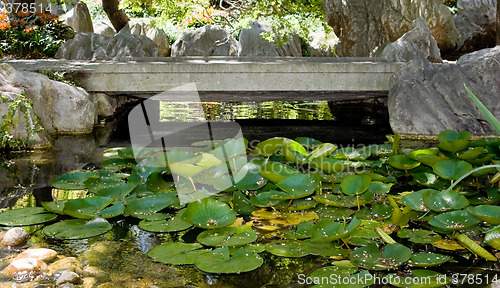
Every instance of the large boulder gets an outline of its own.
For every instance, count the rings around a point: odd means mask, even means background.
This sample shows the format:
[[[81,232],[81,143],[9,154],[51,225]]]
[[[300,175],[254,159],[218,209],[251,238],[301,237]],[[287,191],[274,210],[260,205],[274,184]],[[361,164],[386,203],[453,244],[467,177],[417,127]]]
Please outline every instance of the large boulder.
[[[247,28],[240,30],[238,56],[262,56],[275,57],[279,56],[283,57],[288,56],[298,57],[302,56],[301,44],[301,40],[299,36],[291,33],[287,35],[287,41],[280,46],[274,45],[276,44],[262,37],[263,32],[273,35],[274,33],[270,24],[254,21],[250,21],[248,30]],[[279,41],[279,37],[275,36],[275,41]]]
[[[73,28],[75,32],[94,32],[91,15],[87,6],[84,2],[78,1],[73,9],[69,11],[64,15],[61,18],[65,23]]]
[[[312,39],[310,44],[307,48],[308,53],[313,57],[332,57],[336,56],[335,50],[338,43],[338,39],[334,33],[328,34],[320,33],[316,33],[312,35]]]
[[[327,0],[323,1],[328,24],[333,27],[335,34],[339,36],[341,42],[336,52],[342,57],[353,56],[363,57],[368,56],[377,46],[395,41],[410,29],[412,22],[419,17],[424,17],[430,28],[432,34],[441,50],[449,50],[455,47],[459,37],[457,30],[454,24],[453,17],[447,6],[443,5],[442,0],[418,0],[414,1],[402,0],[378,0],[374,6],[374,1],[364,0]]]
[[[19,120],[9,131],[15,138],[35,141],[37,145],[44,145],[48,144],[48,134],[57,134],[90,133],[93,129],[94,125],[97,121],[97,106],[92,96],[81,88],[75,87],[56,81],[51,80],[45,75],[30,72],[18,71],[7,64],[0,64],[0,93],[3,99],[0,102],[0,118],[9,111],[9,104],[19,99],[23,93],[32,103],[33,109],[28,112],[29,115],[25,115],[23,111],[16,111],[15,118]],[[39,132],[32,136],[27,133],[26,128],[35,122],[36,117],[38,117],[44,129],[44,132]]]
[[[399,61],[403,62],[417,58],[425,58],[432,62],[442,62],[442,60],[439,49],[435,40],[432,36],[429,28],[423,17],[418,17],[412,24],[412,28],[400,38],[396,41],[389,44],[382,50],[381,57],[383,57],[389,61]]]
[[[462,53],[476,51],[484,48],[496,46],[496,12],[497,0],[459,0],[457,3],[458,9],[458,13],[454,18],[455,25],[460,35],[457,50]]]
[[[163,29],[156,28],[152,28],[146,32],[146,36],[153,41],[157,45],[158,49],[158,56],[161,57],[166,57],[170,55],[170,47],[167,35],[166,34]]]
[[[224,29],[215,25],[207,25],[194,30],[185,32],[172,44],[171,51],[171,57],[184,56],[236,56],[238,49],[238,42]]]
[[[74,38],[65,42],[59,49],[55,56],[57,58],[76,60],[116,60],[131,57],[157,57],[158,53],[158,48],[152,40],[145,36],[141,35],[137,36],[121,31],[112,37],[91,33],[77,33]]]
[[[111,24],[105,21],[101,21],[97,22],[93,25],[94,33],[99,34],[110,37],[114,36],[116,33],[115,29],[113,28]]]
[[[465,83],[482,102],[496,116],[500,120],[500,107],[498,103],[498,95],[500,95],[500,45],[494,48],[486,49],[465,55],[458,59],[456,63],[431,64],[427,59],[418,59],[409,61],[391,78],[388,103],[390,119],[390,123],[394,133],[424,135],[436,135],[442,131],[449,129],[459,131],[466,130],[475,135],[490,135],[494,134],[492,129],[469,97],[464,87]]]

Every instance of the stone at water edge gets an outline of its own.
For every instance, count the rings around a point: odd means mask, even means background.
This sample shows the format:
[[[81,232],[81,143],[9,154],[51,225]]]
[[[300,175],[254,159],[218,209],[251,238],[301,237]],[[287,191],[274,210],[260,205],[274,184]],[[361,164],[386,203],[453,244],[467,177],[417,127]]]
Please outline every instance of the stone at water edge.
[[[63,270],[68,270],[76,273],[80,275],[81,275],[83,271],[81,267],[81,265],[75,257],[65,257],[63,258],[58,260],[48,266],[49,272],[50,276],[51,275],[58,271]]]
[[[26,276],[23,274],[34,274],[38,273],[43,270],[47,269],[46,263],[39,259],[31,258],[25,258],[17,260],[12,262],[4,269],[0,273],[5,276],[9,278],[16,278],[22,276]]]
[[[65,270],[57,279],[56,282],[57,287],[58,286],[67,283],[76,283],[80,282],[81,279],[79,275],[74,272]]]
[[[185,32],[172,44],[171,51],[171,57],[186,56],[236,56],[238,48],[238,43],[226,30],[216,25],[206,25],[206,26],[190,31]]]
[[[28,249],[17,255],[13,260],[13,261],[25,258],[32,258],[41,260],[45,262],[48,262],[55,259],[56,258],[58,253],[55,251],[51,249],[43,248],[31,248],[33,249]]]
[[[1,244],[5,246],[12,247],[20,247],[26,244],[29,238],[29,236],[27,232],[23,229],[18,227],[16,227],[8,230],[3,237]]]

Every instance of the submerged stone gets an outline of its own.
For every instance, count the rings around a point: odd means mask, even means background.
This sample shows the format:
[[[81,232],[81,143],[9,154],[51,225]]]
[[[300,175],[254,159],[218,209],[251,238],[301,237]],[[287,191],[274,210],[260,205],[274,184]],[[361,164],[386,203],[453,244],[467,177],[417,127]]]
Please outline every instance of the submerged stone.
[[[11,229],[7,231],[3,237],[2,242],[1,240],[2,245],[10,247],[18,247],[22,246],[26,244],[28,239],[29,239],[29,236],[25,230],[21,228],[17,227]]]

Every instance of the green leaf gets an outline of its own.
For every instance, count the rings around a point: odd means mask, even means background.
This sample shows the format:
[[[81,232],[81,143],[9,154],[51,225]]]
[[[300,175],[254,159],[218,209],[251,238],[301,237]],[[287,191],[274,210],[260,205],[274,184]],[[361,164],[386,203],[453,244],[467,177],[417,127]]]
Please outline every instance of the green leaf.
[[[65,204],[63,212],[66,214],[76,218],[87,219],[91,219],[99,215],[101,211],[113,202],[114,200],[113,198],[105,197],[94,196],[81,199],[76,199],[68,200]]]
[[[203,246],[198,243],[187,243],[175,242],[173,243],[167,243],[157,246],[153,248],[148,252],[148,256],[152,258],[154,261],[161,262],[166,264],[181,265],[194,264],[197,258],[206,253],[210,253],[210,250],[199,250]]]
[[[206,198],[189,203],[182,217],[184,221],[191,223],[201,228],[208,229],[214,229],[227,226],[233,223],[236,219],[236,213],[226,204],[217,200],[210,198]]]
[[[433,253],[421,252],[423,253],[417,253],[413,254],[408,262],[411,266],[418,267],[424,267],[424,268],[436,266],[443,264],[452,260],[451,258],[441,254]]]
[[[462,230],[468,229],[473,227],[480,223],[481,221],[465,210],[460,210],[454,211],[447,212],[434,216],[429,220],[429,224],[433,226],[447,231]]]
[[[376,244],[370,244],[366,246],[357,248],[350,256],[350,261],[357,266],[372,270],[387,270],[394,269],[406,262],[411,258],[412,253],[410,249],[400,244],[387,244],[381,253]]]
[[[477,206],[468,208],[470,213],[483,221],[493,225],[499,225],[500,223],[500,206],[492,205],[481,205]]]
[[[343,193],[347,195],[358,195],[363,193],[367,191],[370,186],[371,182],[371,177],[367,175],[350,175],[346,177],[345,177],[340,184]]]
[[[210,252],[200,255],[195,261],[195,266],[202,271],[209,273],[240,273],[254,270],[260,267],[263,263],[263,259],[256,253],[251,253],[241,248],[233,255],[230,257],[229,250],[226,246],[222,248],[215,249]]]
[[[348,225],[347,223],[336,222],[329,219],[322,219],[315,224],[312,231],[311,240],[315,242],[328,242],[348,237],[361,223],[355,216]]]
[[[474,102],[480,111],[486,119],[487,122],[491,125],[498,135],[500,135],[500,121],[495,118],[495,117],[482,103],[468,88],[464,83],[464,86],[467,92],[470,97]]]
[[[423,201],[427,207],[434,211],[439,212],[443,212],[451,210],[459,210],[464,208],[468,206],[469,202],[466,197],[452,190],[438,191],[432,190],[426,190],[423,195]]]
[[[257,235],[249,225],[243,225],[238,227],[225,227],[211,230],[207,230],[201,233],[197,237],[197,241],[203,245],[212,246],[240,246],[248,244],[253,242],[257,240]]]
[[[389,157],[387,163],[393,167],[400,170],[410,170],[415,168],[419,166],[420,164],[421,163],[413,159],[406,155],[400,155],[402,154],[398,155],[393,155]]]
[[[105,233],[111,230],[112,226],[109,222],[102,218],[96,218],[92,220],[79,219],[75,219],[65,220],[45,227],[42,231],[43,234],[48,237],[65,240],[76,240],[89,238],[97,236]]]
[[[173,193],[160,192],[160,193],[140,198],[127,199],[126,202],[125,213],[130,216],[142,219],[146,218],[150,215],[154,214],[159,211],[174,203],[175,194]]]
[[[95,176],[98,173],[95,171],[86,171],[82,172],[76,171],[74,172],[66,173],[52,180],[51,184],[54,188],[66,190],[81,190],[86,189],[85,181],[91,177]]]
[[[434,172],[439,176],[445,179],[452,180],[457,180],[467,173],[471,172],[473,168],[471,164],[467,162],[463,161],[455,160],[444,160],[446,161],[441,161],[437,163],[433,166]]]
[[[287,177],[276,184],[279,188],[288,193],[291,197],[287,199],[296,199],[308,196],[312,194],[320,188],[320,182],[314,174],[298,174],[291,176]]]
[[[17,209],[0,212],[0,225],[7,226],[27,226],[40,224],[48,222],[53,220],[57,218],[56,214],[49,213],[42,207],[27,207],[23,208]]]

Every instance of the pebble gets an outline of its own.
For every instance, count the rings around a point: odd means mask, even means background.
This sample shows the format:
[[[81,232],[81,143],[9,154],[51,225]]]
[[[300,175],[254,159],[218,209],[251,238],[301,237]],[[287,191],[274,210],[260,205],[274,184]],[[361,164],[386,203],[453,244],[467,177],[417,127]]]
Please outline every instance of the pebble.
[[[74,272],[78,274],[82,274],[81,264],[79,263],[75,257],[66,257],[56,261],[48,266],[49,272],[50,275],[54,274],[54,272],[61,270],[68,270]]]
[[[67,283],[78,283],[80,280],[80,276],[74,272],[66,270],[57,278],[56,283],[57,286]]]
[[[20,247],[26,244],[29,238],[29,236],[25,230],[21,228],[17,227],[8,230],[3,237],[1,244],[5,246],[12,247]]]
[[[86,277],[97,277],[97,278],[106,276],[106,272],[99,268],[94,266],[86,266],[83,270],[83,276]]]
[[[97,286],[97,279],[93,277],[86,277],[82,279],[82,287],[85,288],[92,288]]]
[[[47,265],[42,260],[34,258],[25,258],[13,261],[5,268],[0,273],[6,276],[6,277],[13,278],[19,277],[18,273],[19,274],[30,274],[39,272],[46,269]]]
[[[55,259],[58,253],[55,251],[51,249],[43,248],[35,248],[31,249],[28,249],[24,251],[18,255],[12,260],[17,260],[25,258],[32,258],[39,259],[45,262],[49,262]]]

